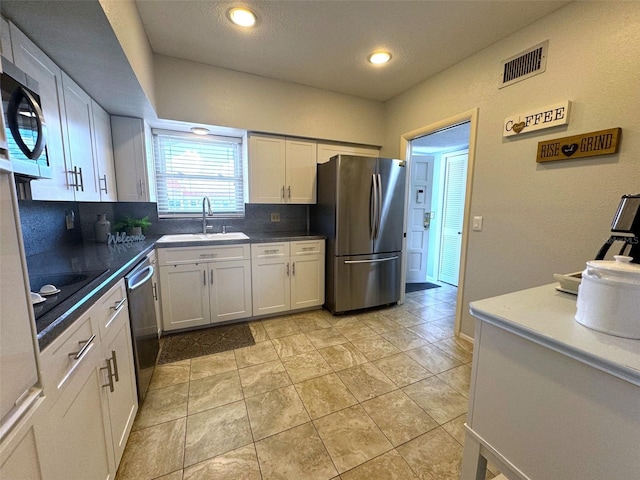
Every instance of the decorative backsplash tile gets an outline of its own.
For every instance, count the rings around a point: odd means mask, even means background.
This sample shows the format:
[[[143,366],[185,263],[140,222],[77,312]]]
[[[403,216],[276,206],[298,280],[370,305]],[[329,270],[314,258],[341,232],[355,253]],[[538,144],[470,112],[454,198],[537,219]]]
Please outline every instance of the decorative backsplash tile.
[[[202,231],[202,218],[174,219],[158,219],[156,203],[124,202],[65,202],[43,201],[19,201],[19,208],[24,242],[27,257],[52,250],[59,246],[95,242],[94,224],[98,214],[105,214],[113,226],[119,220],[127,215],[137,218],[148,217],[152,224],[144,234],[151,236],[157,236],[165,234],[198,233]],[[230,231],[239,231],[250,233],[307,232],[309,208],[305,205],[283,205],[245,204],[245,219],[207,219],[207,225],[213,226],[213,232],[221,232],[223,224]],[[65,224],[65,214],[73,212],[75,229],[67,230]],[[271,213],[279,214],[280,222],[271,222]]]

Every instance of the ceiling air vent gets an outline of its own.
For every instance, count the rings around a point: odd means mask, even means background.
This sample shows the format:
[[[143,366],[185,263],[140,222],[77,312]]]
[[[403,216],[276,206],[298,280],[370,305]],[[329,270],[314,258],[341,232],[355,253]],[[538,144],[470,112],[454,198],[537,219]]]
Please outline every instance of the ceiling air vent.
[[[546,64],[548,44],[547,40],[502,62],[502,76],[499,89],[533,76],[544,72],[546,68]]]

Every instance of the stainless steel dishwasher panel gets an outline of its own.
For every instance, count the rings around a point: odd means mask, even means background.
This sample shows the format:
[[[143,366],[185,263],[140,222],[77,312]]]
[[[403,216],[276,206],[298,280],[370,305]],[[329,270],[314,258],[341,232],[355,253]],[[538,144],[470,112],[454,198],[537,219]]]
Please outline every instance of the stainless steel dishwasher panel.
[[[144,399],[155,368],[159,350],[159,343],[152,285],[153,268],[150,264],[148,258],[144,258],[125,278],[126,280],[132,336],[138,395],[140,402]]]

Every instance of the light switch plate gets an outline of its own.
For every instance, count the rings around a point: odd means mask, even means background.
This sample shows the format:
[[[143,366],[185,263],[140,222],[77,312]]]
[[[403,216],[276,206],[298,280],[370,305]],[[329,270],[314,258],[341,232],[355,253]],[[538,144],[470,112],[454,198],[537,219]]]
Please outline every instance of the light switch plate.
[[[472,227],[473,231],[482,231],[483,225],[483,217],[481,216],[474,216],[473,219]]]
[[[271,222],[280,222],[280,213],[271,213]]]

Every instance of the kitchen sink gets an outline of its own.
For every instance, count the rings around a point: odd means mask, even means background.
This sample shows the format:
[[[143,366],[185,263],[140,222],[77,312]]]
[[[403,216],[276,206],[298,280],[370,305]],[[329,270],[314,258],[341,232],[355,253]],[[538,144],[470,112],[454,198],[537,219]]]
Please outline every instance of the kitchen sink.
[[[197,243],[199,242],[222,241],[248,240],[249,237],[245,234],[241,232],[229,232],[227,233],[214,233],[204,234],[200,233],[196,234],[172,234],[163,236],[155,243],[166,243],[189,242]]]

